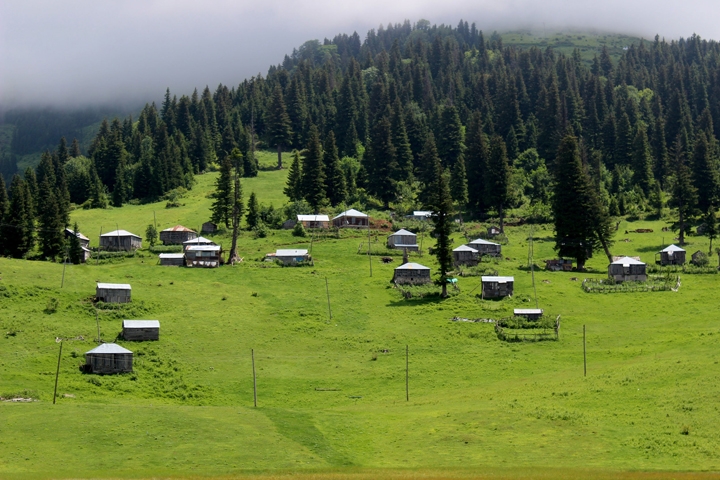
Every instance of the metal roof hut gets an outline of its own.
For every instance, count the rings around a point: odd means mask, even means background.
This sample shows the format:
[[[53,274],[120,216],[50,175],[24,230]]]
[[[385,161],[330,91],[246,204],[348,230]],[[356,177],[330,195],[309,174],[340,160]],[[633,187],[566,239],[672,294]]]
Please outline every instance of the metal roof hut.
[[[492,242],[479,238],[474,240],[466,245],[477,250],[480,256],[485,255],[492,256],[496,257],[501,256],[501,245],[497,243]]]
[[[341,213],[332,219],[333,226],[340,228],[365,228],[369,226],[369,219],[368,215],[359,211],[354,209],[351,209]]]
[[[181,225],[178,225],[161,231],[159,236],[164,245],[179,245],[189,240],[197,238],[198,234],[194,231]]]
[[[201,233],[215,233],[217,229],[218,228],[216,223],[210,222],[205,222],[204,224],[203,222],[201,229]]]
[[[427,220],[432,217],[433,212],[431,211],[413,211],[413,215],[407,215],[406,218],[409,218],[415,220],[423,221]]]
[[[160,328],[160,322],[157,320],[123,320],[122,327],[123,329],[122,334],[124,340],[131,341],[154,341],[159,340]]]
[[[188,247],[185,251],[185,264],[189,267],[214,268],[219,267],[221,258],[221,246],[215,245],[198,245]]]
[[[686,261],[686,251],[683,249],[673,244],[672,244],[656,254],[656,262],[663,266],[670,265],[684,265]],[[657,260],[657,255],[661,256],[659,262]]]
[[[328,215],[297,215],[297,222],[302,223],[303,227],[309,229],[325,229],[329,228],[330,221]]]
[[[499,298],[513,295],[514,287],[514,277],[500,276],[481,276],[482,288],[482,299],[493,298]]]
[[[182,253],[160,253],[159,256],[159,262],[161,266],[183,266],[185,262],[185,255]]]
[[[106,303],[127,303],[131,302],[131,286],[128,284],[97,283],[96,290],[96,297],[98,301],[102,301]]]
[[[524,317],[530,320],[539,320],[543,315],[543,309],[514,309],[514,316],[519,317]]]
[[[186,249],[191,246],[199,246],[216,245],[216,243],[204,237],[201,236],[184,242],[183,243],[184,248]]]
[[[647,281],[646,267],[645,263],[636,258],[625,256],[627,257],[619,257],[610,264],[608,268],[608,275],[616,281],[618,282],[631,281]]]
[[[406,263],[394,269],[394,275],[392,281],[398,284],[426,284],[431,282],[430,272],[430,268],[419,264],[410,262],[412,263]]]
[[[100,246],[103,250],[120,251],[130,251],[141,248],[142,244],[142,238],[130,232],[123,230],[117,230],[100,235]]]
[[[85,353],[86,363],[86,368],[90,373],[103,374],[109,374],[133,372],[133,352],[113,343],[105,343]]]
[[[271,257],[279,261],[285,265],[296,265],[302,263],[311,261],[312,257],[308,253],[308,249],[278,249]]]
[[[417,235],[405,229],[402,229],[388,236],[387,242],[387,246],[391,248],[403,250],[406,249],[410,251],[418,251],[419,247],[417,243]]]
[[[468,266],[474,266],[478,264],[479,258],[478,251],[475,249],[465,245],[461,246],[453,250],[453,260],[455,266],[463,265]]]
[[[65,239],[75,236],[78,238],[81,247],[89,247],[89,245],[90,239],[81,233],[79,232],[75,232],[71,229],[70,228],[66,228],[64,232],[65,234]]]

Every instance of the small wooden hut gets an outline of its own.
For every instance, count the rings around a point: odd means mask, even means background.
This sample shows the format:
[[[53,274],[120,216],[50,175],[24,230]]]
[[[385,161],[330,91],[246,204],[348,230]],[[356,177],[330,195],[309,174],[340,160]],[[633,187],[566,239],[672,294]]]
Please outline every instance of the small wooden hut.
[[[138,249],[142,247],[142,241],[141,237],[124,230],[117,230],[100,235],[100,246],[102,250],[119,251],[130,251]]]
[[[478,251],[475,249],[465,245],[461,246],[453,250],[453,260],[455,266],[463,265],[468,266],[474,266],[478,264],[479,258]]]
[[[406,249],[409,251],[418,251],[419,249],[417,242],[417,235],[405,229],[402,229],[388,236],[387,242],[387,246],[394,249],[398,249],[402,250]]]
[[[670,265],[684,265],[686,261],[686,251],[683,249],[673,244],[658,252],[656,255],[656,262],[663,266]],[[659,262],[657,259],[658,254],[659,256]]]
[[[500,228],[496,226],[491,226],[487,228],[487,235],[489,238],[493,238],[501,234]]]
[[[186,249],[191,246],[207,246],[216,245],[216,243],[204,237],[201,236],[196,238],[183,242],[184,249]]]
[[[398,284],[426,284],[431,282],[430,268],[419,264],[410,262],[411,263],[406,263],[394,269],[394,275],[392,281]]]
[[[160,328],[160,322],[157,320],[123,320],[122,327],[123,329],[122,334],[125,341],[154,341],[159,340]]]
[[[96,300],[108,303],[127,303],[131,302],[131,286],[127,284],[101,283],[97,283],[96,290]]]
[[[479,238],[474,240],[466,245],[477,250],[480,256],[485,255],[496,257],[501,256],[501,245],[497,243],[492,242]]]
[[[311,261],[312,257],[308,253],[308,249],[279,249],[273,254],[269,254],[268,258],[279,261],[285,265],[297,265],[297,264]]]
[[[188,247],[185,251],[185,264],[189,267],[212,268],[219,267],[221,256],[221,247],[217,245],[198,245]]]
[[[409,215],[406,215],[406,218],[414,220],[424,221],[430,219],[432,216],[433,212],[431,211],[413,211],[413,214]]]
[[[608,267],[608,275],[616,281],[618,282],[631,281],[647,281],[646,264],[637,258],[629,257],[626,256],[615,259]]]
[[[514,316],[527,318],[529,320],[539,320],[543,315],[543,309],[514,309]]]
[[[124,373],[133,371],[133,353],[130,351],[114,343],[105,343],[85,353],[86,363],[86,369],[89,373],[106,374]]]
[[[64,232],[65,234],[65,238],[68,239],[74,236],[78,238],[81,247],[89,247],[89,243],[90,241],[88,237],[79,232],[75,232],[71,229],[70,228],[66,228]]]
[[[197,238],[198,234],[194,231],[181,225],[177,225],[175,226],[161,231],[159,237],[163,244],[164,245],[180,245],[187,241]]]
[[[568,259],[553,259],[549,260],[545,260],[546,266],[546,270],[553,271],[572,271],[573,266],[572,265],[572,260]]]
[[[482,288],[482,299],[493,298],[499,298],[513,295],[514,281],[514,277],[500,276],[481,276]]]
[[[204,224],[203,222],[201,229],[201,233],[215,233],[217,229],[218,228],[216,223],[210,222],[205,222]]]
[[[83,246],[81,247],[82,253],[81,258],[81,262],[84,263],[91,259],[92,253],[92,251],[87,247]]]
[[[159,264],[162,266],[184,266],[185,256],[183,253],[160,253],[159,256]]]
[[[354,209],[351,209],[341,213],[332,219],[333,226],[340,228],[367,228],[369,225],[369,219],[368,215],[359,211]]]
[[[329,228],[330,221],[328,215],[297,215],[297,222],[302,223],[303,227],[307,229],[325,229]]]

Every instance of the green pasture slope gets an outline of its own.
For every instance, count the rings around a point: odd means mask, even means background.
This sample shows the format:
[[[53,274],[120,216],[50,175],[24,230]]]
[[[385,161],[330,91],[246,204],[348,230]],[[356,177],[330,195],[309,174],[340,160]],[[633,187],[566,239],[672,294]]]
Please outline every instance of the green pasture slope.
[[[368,257],[356,254],[363,234],[313,242],[313,267],[281,268],[258,260],[278,246],[307,247],[308,241],[277,230],[263,240],[244,232],[239,244],[243,264],[208,270],[161,267],[148,251],[120,262],[69,266],[61,289],[62,265],[0,258],[0,396],[35,398],[31,403],[0,403],[0,478],[173,477],[256,475],[275,479],[289,472],[305,472],[300,478],[713,478],[712,474],[682,474],[720,470],[720,374],[719,275],[684,275],[679,292],[586,294],[574,278],[603,277],[607,261],[599,255],[588,264],[595,273],[535,272],[539,304],[549,315],[562,315],[560,342],[506,343],[498,340],[490,324],[451,322],[452,317],[495,318],[511,314],[513,308],[534,306],[531,274],[519,267],[526,263],[528,226],[510,228],[499,273],[516,277],[516,296],[497,302],[477,298],[479,277],[459,278],[460,291],[448,299],[405,299],[388,283],[398,261],[385,265],[374,256],[370,277]],[[97,334],[92,298],[96,281],[132,283],[133,304],[98,313],[102,340],[113,341],[123,318],[160,319],[161,341],[144,343],[118,342],[135,352],[135,373],[112,376],[85,375],[78,368]],[[73,217],[96,244],[99,229],[123,228],[141,234],[154,215],[162,228],[179,223],[195,227],[207,218],[213,174],[201,176],[181,208],[165,209],[163,203],[106,210],[74,211]],[[613,251],[649,260],[673,234],[661,231],[662,221],[621,223]],[[264,172],[243,182],[246,196],[254,189],[262,202],[281,206],[285,171]],[[536,260],[553,257],[550,227],[534,230]],[[55,337],[85,338],[63,344],[57,405],[51,404],[58,348]],[[255,353],[259,407],[253,408],[251,348]],[[588,375],[583,378],[582,327],[587,326]],[[409,346],[409,402],[405,398],[405,345]],[[691,238],[689,253],[708,246],[705,238]],[[329,286],[333,320],[328,319],[325,278]],[[654,228],[651,234],[624,233],[637,228]],[[437,267],[427,254],[417,261]]]

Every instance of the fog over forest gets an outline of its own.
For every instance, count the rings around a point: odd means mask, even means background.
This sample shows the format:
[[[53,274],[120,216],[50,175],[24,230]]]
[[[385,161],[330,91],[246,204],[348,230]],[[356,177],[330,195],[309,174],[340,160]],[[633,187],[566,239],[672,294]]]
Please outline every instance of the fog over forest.
[[[426,19],[432,23],[457,25],[459,20],[474,22],[484,31],[530,28],[550,33],[563,28],[591,29],[651,38],[657,34],[669,40],[697,34],[705,38],[720,39],[720,25],[717,20],[720,7],[716,0],[690,0],[683,2],[663,0],[607,0],[602,2],[583,0],[447,0],[441,2],[418,0],[343,2],[324,0],[287,0],[253,1],[211,0],[207,2],[180,0],[128,0],[120,2],[28,0],[0,3],[0,107],[5,109],[17,106],[77,106],[101,103],[136,103],[160,99],[166,87],[177,93],[190,93],[194,87],[236,85],[243,79],[259,73],[264,75],[270,65],[281,63],[284,56],[306,41],[357,31],[363,39],[368,30],[383,25]]]

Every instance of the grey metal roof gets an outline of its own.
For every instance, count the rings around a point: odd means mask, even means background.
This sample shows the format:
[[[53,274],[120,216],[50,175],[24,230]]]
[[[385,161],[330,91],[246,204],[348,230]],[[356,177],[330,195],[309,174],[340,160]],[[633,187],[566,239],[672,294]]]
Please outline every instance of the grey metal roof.
[[[399,248],[409,248],[418,247],[418,244],[400,244],[396,243],[395,245],[394,243],[394,247]]]
[[[123,320],[123,328],[160,328],[160,322],[157,320]]]
[[[180,259],[184,258],[184,254],[182,253],[160,253],[158,258],[165,259]]]
[[[88,354],[128,354],[128,353],[132,354],[133,352],[122,347],[114,343],[105,343],[85,353]]]
[[[199,245],[203,244],[210,245],[214,245],[216,244],[212,241],[204,237],[200,236],[190,240],[186,241],[183,242],[183,245]]]
[[[482,282],[486,282],[505,283],[514,282],[514,277],[510,276],[482,276],[481,279]]]
[[[194,246],[188,246],[187,251],[220,251],[221,247],[218,245],[192,245]]]
[[[409,262],[398,267],[394,270],[402,270],[406,269],[411,270],[430,270],[430,268],[417,263],[415,263]]]
[[[671,244],[671,245],[660,251],[663,252],[673,253],[676,252],[685,252],[685,250],[673,244]]]
[[[368,215],[359,211],[355,209],[350,209],[346,211],[341,213],[335,217],[334,216],[333,220],[344,217],[348,216],[349,217],[368,217]]]
[[[84,235],[80,232],[75,232],[71,229],[69,228],[67,228],[64,230],[72,235],[74,235],[78,238],[82,240],[86,240],[89,241],[89,238]]]
[[[514,309],[514,315],[539,315],[543,314],[543,309]]]
[[[125,284],[105,283],[97,283],[97,288],[104,289],[114,289],[131,290],[131,285],[129,284]]]
[[[279,249],[275,251],[275,256],[280,257],[288,257],[303,256],[308,254],[308,249]]]
[[[423,216],[427,217],[432,216],[433,212],[431,211],[413,211],[413,216]]]
[[[468,243],[469,247],[471,245],[492,245],[499,246],[500,244],[493,242],[488,241],[480,238],[478,238]]]
[[[416,237],[416,234],[404,229],[401,229],[396,232],[390,235],[389,236],[389,237],[396,236],[412,236]]]
[[[612,262],[612,264],[619,264],[624,266],[628,265],[646,265],[645,263],[639,260],[629,257],[625,256],[627,257],[622,257]]]
[[[297,215],[297,220],[300,221],[306,221],[329,222],[329,217],[326,215]]]
[[[454,252],[467,251],[475,253],[478,253],[478,250],[475,249],[466,245],[461,245],[453,250]]]
[[[117,230],[115,231],[109,232],[105,234],[100,235],[100,237],[113,237],[132,236],[137,238],[141,238],[141,237],[125,230]]]

